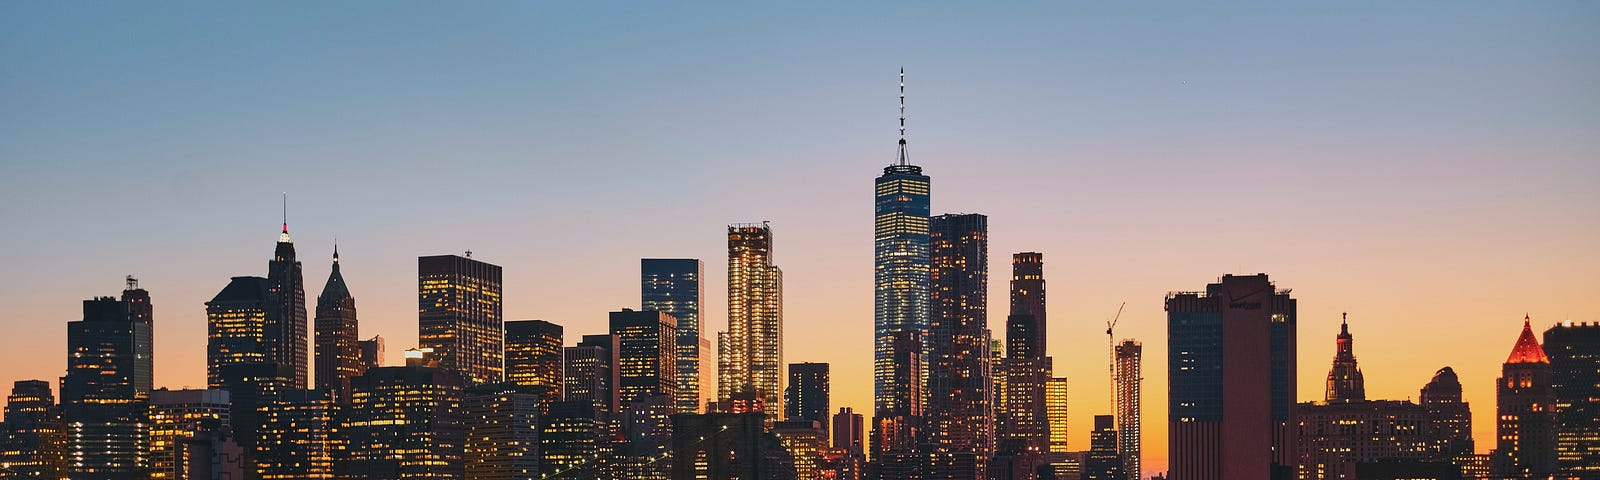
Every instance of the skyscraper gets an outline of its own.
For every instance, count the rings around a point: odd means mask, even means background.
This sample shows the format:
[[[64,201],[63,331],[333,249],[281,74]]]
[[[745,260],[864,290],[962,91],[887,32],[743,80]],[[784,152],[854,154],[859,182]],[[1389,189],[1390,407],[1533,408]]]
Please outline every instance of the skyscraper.
[[[775,413],[783,411],[782,386],[782,271],[772,263],[773,235],[769,224],[737,224],[728,226],[728,302],[729,330],[719,335],[718,349],[719,399],[727,399],[740,392],[753,391],[763,398],[765,406]]]
[[[266,357],[276,363],[290,367],[293,371],[292,389],[306,389],[308,384],[307,326],[308,322],[301,263],[296,258],[294,246],[289,235],[286,220],[277,243],[273,259],[269,263],[268,280],[268,291],[271,299],[262,343]]]
[[[274,327],[271,318],[276,315],[268,280],[260,277],[242,276],[232,278],[227,286],[206,303],[208,324],[207,362],[208,384],[209,388],[221,388],[223,384],[222,369],[230,365],[268,363],[293,368],[278,362],[273,358],[267,345],[269,337],[267,331]]]
[[[1429,413],[1429,422],[1425,434],[1432,445],[1430,449],[1436,458],[1445,458],[1462,463],[1474,455],[1475,445],[1472,436],[1470,405],[1463,400],[1462,387],[1457,376],[1451,367],[1446,366],[1440,369],[1420,391],[1419,402]]]
[[[1132,339],[1125,339],[1115,347],[1115,371],[1116,405],[1117,451],[1122,463],[1121,471],[1129,478],[1141,478],[1141,377],[1142,343]]]
[[[541,388],[509,383],[480,386],[467,389],[462,400],[462,409],[466,422],[467,434],[464,452],[465,478],[477,480],[516,480],[531,479],[539,476],[539,417],[543,402]]]
[[[1069,424],[1068,381],[1067,377],[1053,377],[1047,380],[1045,393],[1049,438],[1048,453],[1068,453]]]
[[[372,369],[353,379],[349,411],[342,425],[348,439],[348,467],[351,480],[408,479],[430,478],[456,479],[464,476],[463,454],[466,432],[459,403],[464,383],[457,375],[441,368],[409,365]]]
[[[934,478],[977,478],[983,475],[983,460],[993,452],[993,431],[990,383],[988,379],[990,343],[987,325],[987,217],[979,214],[948,214],[933,217],[930,222],[931,302],[929,348],[931,352],[927,416],[931,421],[932,444],[929,452],[974,456],[974,462],[952,458],[951,465],[961,467],[972,465],[977,471],[946,472],[930,471]]]
[[[789,383],[786,393],[785,420],[801,420],[816,421],[825,438],[829,428],[830,394],[829,363],[791,363],[789,367]]]
[[[144,449],[146,432],[142,425],[147,421],[146,400],[151,388],[152,356],[152,309],[148,292],[139,288],[135,280],[130,278],[121,298],[101,297],[83,301],[83,320],[69,322],[67,340],[67,373],[61,380],[61,401],[63,421],[67,424],[69,469],[70,478],[90,480],[129,478],[148,466]]]
[[[431,348],[442,369],[457,373],[468,385],[501,382],[503,378],[503,336],[501,288],[502,267],[460,256],[440,255],[419,257],[419,343],[422,348]]]
[[[590,409],[598,411],[600,416],[608,415],[617,411],[616,407],[619,402],[617,389],[618,379],[616,370],[618,350],[613,335],[585,335],[577,345],[565,348],[564,381],[565,397],[567,401],[585,400],[591,402]]]
[[[704,403],[700,400],[710,392],[703,392],[702,378],[711,370],[709,365],[702,368],[701,359],[710,353],[702,350],[702,345],[707,342],[702,333],[700,311],[704,294],[702,262],[698,259],[663,259],[647,258],[641,260],[641,310],[662,311],[678,320],[679,392],[677,400],[679,412],[698,412]]]
[[[865,449],[863,444],[864,424],[862,415],[855,413],[851,407],[841,407],[833,417],[832,424],[832,448],[844,450],[850,454],[859,455],[864,455]]]
[[[625,309],[609,313],[610,334],[615,340],[618,352],[616,358],[618,411],[625,409],[628,404],[652,395],[665,395],[675,400],[677,392],[676,365],[676,331],[677,321],[667,314],[656,311],[638,311]]]
[[[1354,402],[1366,400],[1363,378],[1353,354],[1353,339],[1349,331],[1346,316],[1341,323],[1341,330],[1336,340],[1336,355],[1327,377],[1326,396],[1325,400],[1330,403],[1339,402]]]
[[[180,444],[201,433],[206,420],[214,421],[223,426],[227,426],[232,408],[227,391],[214,389],[200,390],[173,390],[162,389],[151,392],[149,399],[149,430],[150,480],[180,478],[182,460],[179,456]]]
[[[906,369],[917,366],[895,361],[907,355],[895,349],[906,344],[898,339],[904,333],[912,331],[920,343],[929,325],[929,243],[930,181],[919,166],[909,164],[904,125],[904,73],[902,69],[900,87],[901,117],[897,159],[875,180],[874,290],[874,418],[905,417],[920,409],[924,399],[921,384],[925,379],[925,373],[919,371],[908,384]]]
[[[1169,367],[1169,468],[1173,480],[1264,480],[1291,475],[1295,461],[1295,400],[1294,395],[1296,302],[1285,290],[1277,292],[1266,274],[1244,276],[1224,275],[1218,283],[1209,284],[1205,292],[1170,293],[1167,297]]]
[[[344,453],[347,447],[339,420],[343,413],[340,405],[323,392],[300,390],[294,390],[262,405],[256,413],[260,417],[257,444],[254,454],[256,472],[262,480],[336,479],[336,472],[344,466]]]
[[[1530,318],[1525,318],[1524,327],[1510,355],[1503,365],[1501,378],[1497,379],[1497,446],[1494,466],[1496,474],[1526,478],[1542,477],[1556,473],[1557,465],[1556,397],[1552,387],[1551,362],[1532,331]]]
[[[594,480],[598,478],[596,458],[601,450],[599,442],[605,434],[604,422],[590,400],[568,400],[551,404],[549,411],[539,422],[540,460],[541,478],[552,478],[582,480]]]
[[[1114,423],[1114,417],[1110,415],[1096,415],[1093,420],[1095,424],[1090,436],[1090,449],[1087,453],[1084,461],[1082,479],[1087,480],[1124,480],[1126,477],[1117,451],[1119,439],[1118,431]]]
[[[64,478],[67,470],[66,443],[66,426],[62,421],[49,382],[38,380],[23,380],[15,382],[6,404],[4,423],[0,428],[0,462],[8,466],[10,473],[20,475],[24,478]]]
[[[341,273],[338,252],[335,245],[331,273],[317,301],[315,321],[315,381],[318,389],[329,393],[336,402],[344,402],[348,399],[349,379],[366,371],[361,361],[356,304]]]
[[[505,365],[507,382],[532,389],[542,412],[549,404],[562,398],[564,378],[563,371],[563,327],[540,319],[505,322]]]
[[[1567,475],[1587,475],[1593,478],[1600,478],[1600,323],[1574,323],[1569,320],[1551,327],[1543,333],[1544,349],[1550,359],[1552,388],[1556,401],[1557,423],[1557,453],[1560,472]]]
[[[1052,374],[1051,358],[1046,355],[1045,340],[1046,296],[1042,254],[1033,251],[1013,254],[1013,272],[1010,284],[1010,313],[1006,322],[1005,356],[997,369],[998,401],[996,418],[1000,448],[1012,455],[1048,451],[1050,446],[1050,429],[1046,404],[1046,385]]]

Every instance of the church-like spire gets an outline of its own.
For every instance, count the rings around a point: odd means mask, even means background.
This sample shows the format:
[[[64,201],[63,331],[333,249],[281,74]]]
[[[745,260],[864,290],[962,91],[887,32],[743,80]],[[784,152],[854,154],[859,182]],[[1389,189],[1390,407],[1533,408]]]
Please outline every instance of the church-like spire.
[[[1364,379],[1353,353],[1353,337],[1350,333],[1347,318],[1347,312],[1341,317],[1341,329],[1336,338],[1336,355],[1327,378],[1326,393],[1326,402],[1353,402],[1366,400],[1364,388]]]
[[[1506,362],[1508,364],[1535,363],[1550,363],[1549,359],[1539,343],[1537,338],[1531,329],[1531,316],[1525,315],[1524,327],[1511,353]]]

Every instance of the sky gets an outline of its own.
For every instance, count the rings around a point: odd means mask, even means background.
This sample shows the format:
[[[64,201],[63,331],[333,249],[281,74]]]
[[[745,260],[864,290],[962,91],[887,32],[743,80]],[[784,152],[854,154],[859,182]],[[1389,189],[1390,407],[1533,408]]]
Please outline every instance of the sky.
[[[204,386],[204,303],[236,275],[265,275],[288,192],[288,225],[304,264],[308,299],[321,292],[336,236],[364,336],[383,335],[393,364],[416,341],[415,256],[464,252],[504,267],[504,317],[564,324],[569,342],[606,329],[606,312],[637,305],[640,257],[691,257],[706,260],[706,335],[725,329],[725,224],[767,220],[775,228],[775,263],[785,270],[785,362],[831,362],[834,407],[871,408],[872,180],[896,155],[898,69],[906,68],[909,157],[932,177],[933,210],[990,216],[990,328],[1003,332],[1010,253],[1044,252],[1055,366],[1071,382],[1071,448],[1085,449],[1092,415],[1108,413],[1106,320],[1127,302],[1115,335],[1144,341],[1143,442],[1146,473],[1165,471],[1165,293],[1200,290],[1223,274],[1264,272],[1299,299],[1298,399],[1320,400],[1341,312],[1347,312],[1370,398],[1412,399],[1437,368],[1449,365],[1461,374],[1480,452],[1493,448],[1494,380],[1527,314],[1539,330],[1561,320],[1600,322],[1600,55],[1600,6],[1592,2],[1350,2],[1319,4],[821,2],[800,4],[351,1],[316,5],[273,2],[18,2],[0,3],[0,247],[1,382],[57,378],[64,372],[65,323],[79,318],[82,299],[119,293],[124,275],[137,275],[155,304],[156,385],[174,388]]]

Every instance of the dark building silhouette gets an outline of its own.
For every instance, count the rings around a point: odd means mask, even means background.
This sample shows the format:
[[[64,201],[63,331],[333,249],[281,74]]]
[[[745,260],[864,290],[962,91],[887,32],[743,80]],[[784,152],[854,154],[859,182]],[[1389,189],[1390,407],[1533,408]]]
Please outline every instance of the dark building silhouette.
[[[277,362],[267,344],[269,336],[266,332],[273,328],[274,322],[271,317],[277,315],[268,279],[259,277],[241,276],[232,278],[227,286],[207,303],[208,335],[207,351],[208,383],[209,388],[220,388],[223,383],[222,370],[225,366],[240,364],[273,363],[291,368],[292,381],[292,366]]]
[[[464,451],[465,478],[481,480],[517,480],[537,478],[540,474],[539,419],[542,403],[540,388],[509,383],[472,387],[465,391],[461,404],[466,423],[467,435]]]
[[[789,368],[789,384],[786,391],[785,419],[816,421],[826,439],[829,426],[828,418],[830,409],[829,363],[790,363]]]
[[[1127,476],[1123,472],[1121,459],[1117,451],[1118,434],[1114,422],[1114,417],[1109,415],[1098,415],[1093,418],[1094,426],[1090,436],[1090,449],[1085,456],[1082,478],[1086,480],[1126,480]]]
[[[1298,458],[1295,452],[1295,347],[1296,303],[1287,290],[1277,290],[1265,274],[1244,276],[1226,275],[1202,292],[1170,293],[1167,298],[1169,368],[1169,467],[1173,480],[1264,480],[1289,477]]]
[[[620,402],[617,387],[619,381],[615,367],[618,361],[619,350],[612,335],[585,335],[576,346],[565,348],[564,371],[565,399],[569,401],[582,400],[592,402],[591,408],[596,410],[603,416],[616,412]]]
[[[63,478],[67,472],[66,441],[66,426],[63,422],[49,383],[41,380],[23,380],[15,382],[5,408],[4,424],[0,426],[0,462],[7,466],[10,472],[0,473],[0,479],[9,474],[19,475],[23,478]]]
[[[343,454],[346,448],[339,420],[342,407],[325,393],[316,391],[290,390],[258,408],[260,420],[254,456],[256,473],[264,480],[319,479],[337,479],[337,467],[343,467]]]
[[[607,457],[601,466],[602,477],[611,478],[626,478],[634,480],[669,480],[671,464],[660,457],[668,453],[673,435],[671,416],[676,408],[676,400],[671,394],[649,394],[627,403],[620,419],[620,427],[624,442],[616,445],[615,454]]]
[[[922,419],[922,402],[899,402],[894,409],[879,409],[873,419],[869,443],[874,472],[879,479],[915,478],[919,471],[920,461],[917,452]],[[918,330],[905,330],[894,333],[890,350],[895,355],[892,359],[897,367],[891,371],[896,375],[891,380],[910,387],[905,394],[919,398],[924,361],[922,336]]]
[[[904,70],[900,74],[900,134],[896,160],[885,168],[874,184],[874,399],[871,449],[876,462],[889,452],[911,453],[916,446],[899,442],[914,442],[912,426],[919,422],[926,399],[925,383],[928,373],[925,369],[927,331],[930,324],[929,265],[930,179],[920,167],[910,163],[905,135],[904,94]],[[882,431],[887,426],[893,430]]]
[[[526,387],[537,396],[543,411],[549,403],[563,398],[564,377],[563,358],[563,326],[541,320],[505,321],[505,362],[506,382]]]
[[[1005,358],[996,358],[993,374],[995,386],[996,461],[1003,463],[992,470],[991,477],[1001,478],[1032,477],[1043,453],[1051,450],[1049,417],[1047,401],[1047,387],[1052,377],[1052,359],[1046,355],[1046,285],[1043,275],[1043,255],[1036,252],[1023,252],[1012,255],[1012,275],[1010,283],[1010,313],[1006,321]]]
[[[314,323],[315,383],[317,389],[328,393],[335,402],[344,402],[348,399],[349,379],[366,371],[367,366],[363,364],[359,337],[356,304],[341,273],[338,250],[335,245],[330,276],[317,300]]]
[[[1502,375],[1497,381],[1497,447],[1495,451],[1494,470],[1497,475],[1524,477],[1543,477],[1557,472],[1555,395],[1552,386],[1551,362],[1531,329],[1531,319],[1525,318],[1524,327],[1512,351],[1502,368]]]
[[[984,461],[992,453],[993,435],[992,384],[989,380],[991,347],[987,322],[987,217],[979,214],[947,214],[933,217],[930,222],[930,349],[929,397],[926,415],[930,422],[928,451],[931,464],[924,474],[928,479],[975,479],[984,476]]]
[[[646,396],[661,395],[676,398],[677,381],[676,376],[676,320],[664,313],[655,311],[638,311],[625,309],[609,314],[610,334],[615,340],[618,350],[616,367],[619,412],[628,404]]]
[[[1325,399],[1327,403],[1364,401],[1366,398],[1363,378],[1353,354],[1353,338],[1349,332],[1346,319],[1342,319],[1341,330],[1336,339],[1336,355],[1328,374]]]
[[[267,419],[262,413],[261,409],[297,391],[292,388],[293,371],[291,367],[274,363],[255,362],[225,365],[219,370],[220,382],[219,388],[228,392],[232,408],[228,426],[232,431],[231,441],[241,448],[246,464],[253,466],[259,462],[259,434],[265,428],[264,424]]]
[[[358,370],[362,373],[369,369],[383,366],[383,360],[385,353],[385,340],[380,336],[375,335],[372,339],[359,341],[358,343],[360,360]]]
[[[1046,285],[1043,276],[1043,263],[1042,254],[1037,252],[1021,252],[1013,255],[1013,273],[1010,285],[1010,313],[1018,317],[1014,320],[1008,318],[1007,327],[1007,356],[1019,358],[1043,358],[1046,354]]]
[[[498,266],[471,259],[467,257],[451,255],[425,256],[418,258],[419,326],[419,343],[421,348],[431,349],[441,368],[457,374],[468,385],[502,382],[504,375],[504,348],[501,288],[502,269]]]
[[[266,359],[290,367],[293,372],[291,388],[304,390],[308,385],[308,319],[305,298],[302,265],[296,258],[295,249],[285,222],[275,248],[274,257],[269,263],[267,280],[270,300],[262,342]]]
[[[342,425],[348,440],[348,479],[357,480],[432,478],[461,478],[464,474],[463,458],[466,430],[460,404],[464,382],[454,373],[443,368],[409,365],[372,369],[352,380],[351,403]]]
[[[198,480],[235,480],[247,478],[246,473],[255,473],[254,468],[248,465],[243,450],[232,438],[231,429],[214,419],[203,419],[194,434],[176,445],[180,471],[178,478]]]
[[[794,461],[776,436],[765,431],[765,415],[760,413],[710,413],[706,414],[680,414],[672,416],[672,430],[678,433],[672,437],[670,459],[672,463],[671,478],[678,479],[732,480],[739,479],[797,480]]]
[[[679,365],[677,369],[679,382],[677,407],[680,412],[698,412],[703,406],[701,399],[710,395],[701,388],[709,388],[714,367],[708,364],[711,352],[702,350],[701,345],[707,343],[702,331],[700,314],[704,296],[703,265],[699,259],[669,259],[647,258],[641,260],[641,310],[651,310],[664,312],[677,319]]]
[[[1543,333],[1544,349],[1550,359],[1552,388],[1555,396],[1557,417],[1557,454],[1560,473],[1564,475],[1581,475],[1587,478],[1600,478],[1600,323],[1575,323],[1567,321],[1550,327]]]
[[[589,399],[554,402],[550,405],[548,413],[540,420],[539,438],[540,442],[540,478],[554,478],[584,480],[594,480],[598,478],[598,463],[596,459],[607,447],[601,443],[606,431],[602,414]]]
[[[1472,436],[1470,405],[1463,400],[1461,383],[1453,370],[1448,366],[1440,369],[1420,391],[1419,404],[1427,410],[1429,418],[1425,433],[1431,444],[1430,449],[1434,458],[1449,459],[1459,465],[1470,463],[1476,449]]]
[[[61,413],[67,428],[68,475],[73,479],[96,480],[117,480],[140,474],[148,465],[145,444],[146,400],[151,389],[153,312],[148,292],[137,287],[137,282],[130,277],[121,298],[101,297],[83,301],[83,320],[69,322],[67,340],[67,373],[61,380]]]
[[[864,438],[864,425],[863,416],[854,412],[851,407],[841,407],[833,417],[831,435],[832,441],[831,446],[835,449],[843,450],[850,454],[865,455]]]

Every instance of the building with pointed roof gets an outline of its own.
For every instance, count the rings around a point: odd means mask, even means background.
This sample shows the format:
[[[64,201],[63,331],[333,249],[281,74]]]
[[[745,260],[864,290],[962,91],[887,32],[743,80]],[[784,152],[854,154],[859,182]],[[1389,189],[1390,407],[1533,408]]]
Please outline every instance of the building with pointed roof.
[[[1502,376],[1497,381],[1497,448],[1494,455],[1494,470],[1497,475],[1525,478],[1543,477],[1557,472],[1555,403],[1550,361],[1531,329],[1531,318],[1525,317],[1524,327],[1502,370]]]
[[[1335,357],[1327,378],[1326,399],[1328,403],[1362,401],[1366,399],[1362,374],[1353,353],[1353,338],[1349,331],[1346,314],[1341,317],[1341,330],[1336,339],[1337,348]]]
[[[329,393],[334,402],[344,402],[348,400],[349,385],[350,379],[364,372],[361,356],[356,304],[341,273],[338,249],[335,244],[333,255],[331,273],[317,301],[314,324],[315,382],[316,388]]]
[[[295,248],[288,232],[286,218],[276,245],[273,259],[269,262],[267,279],[270,298],[270,313],[266,318],[267,323],[263,340],[264,352],[271,361],[288,367],[293,371],[292,388],[303,389],[308,385],[307,325],[308,321],[305,297],[302,265],[296,258]]]

